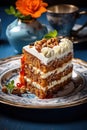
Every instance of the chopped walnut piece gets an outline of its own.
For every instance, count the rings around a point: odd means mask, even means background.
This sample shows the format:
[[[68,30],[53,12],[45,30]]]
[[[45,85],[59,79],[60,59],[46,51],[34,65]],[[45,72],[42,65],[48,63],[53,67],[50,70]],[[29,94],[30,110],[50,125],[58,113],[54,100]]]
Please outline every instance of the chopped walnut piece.
[[[39,41],[36,41],[34,45],[35,45],[36,50],[39,52],[41,52],[42,48],[47,47],[52,48],[57,45],[58,45],[58,39],[56,38],[53,38],[49,39],[43,39]]]

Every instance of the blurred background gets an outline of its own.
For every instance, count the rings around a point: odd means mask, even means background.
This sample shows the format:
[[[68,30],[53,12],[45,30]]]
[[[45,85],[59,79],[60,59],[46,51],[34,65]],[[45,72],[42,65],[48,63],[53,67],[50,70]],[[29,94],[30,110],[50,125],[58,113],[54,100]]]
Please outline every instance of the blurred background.
[[[49,6],[57,4],[65,3],[72,4],[76,5],[80,7],[87,7],[87,3],[86,0],[43,0],[49,4]],[[16,0],[2,0],[2,2],[0,2],[0,6],[10,5],[14,5],[14,4]]]

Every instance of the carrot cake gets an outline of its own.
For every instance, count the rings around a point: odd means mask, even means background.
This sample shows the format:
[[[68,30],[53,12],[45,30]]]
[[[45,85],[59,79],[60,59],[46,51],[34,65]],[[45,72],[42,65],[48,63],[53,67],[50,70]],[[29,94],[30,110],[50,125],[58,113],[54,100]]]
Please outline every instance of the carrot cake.
[[[44,39],[43,40],[37,41],[32,45],[28,45],[23,47],[23,54],[21,60],[21,66],[20,77],[20,81],[22,85],[26,86],[27,91],[28,91],[34,94],[41,99],[50,97],[51,96],[55,93],[61,88],[62,88],[67,84],[69,83],[72,77],[72,73],[73,67],[72,63],[73,51],[73,45],[71,41],[69,39],[65,38],[64,38],[60,40],[57,38]]]

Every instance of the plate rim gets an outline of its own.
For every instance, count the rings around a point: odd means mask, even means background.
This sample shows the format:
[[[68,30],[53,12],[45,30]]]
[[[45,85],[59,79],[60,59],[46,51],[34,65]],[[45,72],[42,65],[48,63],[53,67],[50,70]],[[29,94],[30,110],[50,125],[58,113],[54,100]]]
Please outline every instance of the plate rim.
[[[80,105],[87,102],[87,97],[82,98],[84,99],[77,100],[71,103],[70,102],[66,104],[58,105],[57,104],[53,105],[46,105],[48,106],[44,105],[38,105],[40,104],[36,105],[24,104],[16,102],[17,103],[7,100],[9,99],[4,99],[0,97],[0,103],[2,103],[6,105],[14,106],[15,107],[27,108],[30,109],[28,108],[37,109],[49,109],[64,108],[71,107],[75,106]],[[0,65],[1,65],[7,62],[8,61],[16,60],[21,58],[22,55],[17,55],[15,56],[8,57],[6,58],[0,59]],[[87,68],[87,62],[83,60],[77,58],[73,58],[72,62],[73,61],[75,63],[77,63]]]

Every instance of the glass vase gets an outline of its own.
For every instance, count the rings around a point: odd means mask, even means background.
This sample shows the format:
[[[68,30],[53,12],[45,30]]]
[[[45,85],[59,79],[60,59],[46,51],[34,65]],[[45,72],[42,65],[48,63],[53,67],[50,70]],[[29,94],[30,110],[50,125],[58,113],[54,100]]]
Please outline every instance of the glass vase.
[[[40,22],[36,20],[28,21],[27,22],[25,21],[26,22],[19,20],[21,19],[17,19],[15,20],[10,24],[7,26],[6,31],[6,35],[10,44],[11,45],[13,46],[17,54],[18,52],[19,54],[23,52],[22,51],[23,46],[30,44],[31,44],[37,40],[41,40],[48,31],[46,26],[41,24]]]

